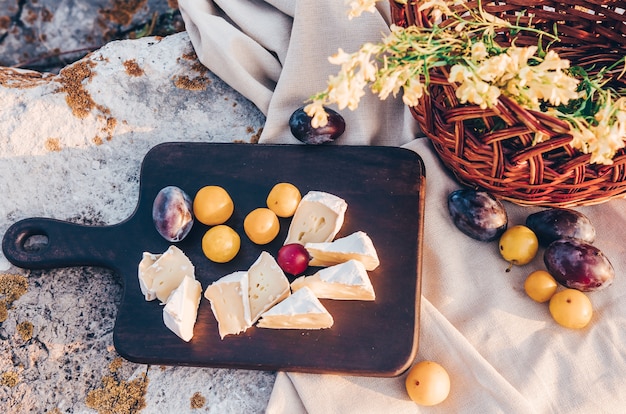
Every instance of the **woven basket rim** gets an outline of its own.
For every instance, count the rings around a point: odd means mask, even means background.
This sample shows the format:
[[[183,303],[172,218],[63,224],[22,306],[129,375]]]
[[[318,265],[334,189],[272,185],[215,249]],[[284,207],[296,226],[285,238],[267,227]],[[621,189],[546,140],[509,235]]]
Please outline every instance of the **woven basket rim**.
[[[452,171],[462,185],[489,190],[495,195],[521,205],[535,205],[569,207],[602,203],[614,198],[626,196],[626,150],[619,150],[611,166],[590,164],[590,155],[576,152],[569,144],[572,137],[567,123],[551,116],[524,108],[504,96],[494,108],[482,109],[476,105],[460,104],[455,94],[456,85],[447,82],[447,67],[431,73],[428,92],[411,111],[424,133],[430,140],[443,164]],[[520,19],[520,9],[533,15],[533,23],[542,29],[557,25],[560,41],[550,47],[575,64],[581,63],[587,65],[617,60],[623,56],[626,48],[626,18],[624,1],[611,0],[561,0],[504,0],[495,2],[481,2],[483,9],[507,20]],[[428,10],[419,11],[420,0],[403,5],[390,0],[393,23],[402,26],[429,26]],[[482,122],[486,125],[503,124],[505,128],[486,133],[478,132],[470,125]],[[540,145],[532,146],[535,132],[542,132],[551,138]],[[517,45],[521,43],[537,44],[539,38],[526,36]],[[464,3],[470,7],[477,8],[480,2],[475,0]],[[620,81],[626,87],[626,76]]]

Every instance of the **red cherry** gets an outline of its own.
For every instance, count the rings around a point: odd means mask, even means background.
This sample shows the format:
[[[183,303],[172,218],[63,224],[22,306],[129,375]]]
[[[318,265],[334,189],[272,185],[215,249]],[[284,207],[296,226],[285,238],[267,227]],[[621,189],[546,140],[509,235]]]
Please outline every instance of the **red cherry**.
[[[282,246],[278,252],[277,258],[277,262],[283,271],[295,276],[304,272],[308,267],[310,256],[308,252],[304,247],[304,246],[298,243],[292,243]]]

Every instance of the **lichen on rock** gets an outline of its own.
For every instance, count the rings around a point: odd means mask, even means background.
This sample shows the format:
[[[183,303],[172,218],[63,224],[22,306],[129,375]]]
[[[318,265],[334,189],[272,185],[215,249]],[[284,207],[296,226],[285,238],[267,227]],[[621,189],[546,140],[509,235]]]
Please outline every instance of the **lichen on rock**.
[[[0,274],[0,323],[6,320],[8,316],[8,311],[14,302],[26,292],[28,288],[28,281],[24,276],[15,274],[10,274]]]
[[[89,391],[86,400],[87,407],[97,410],[99,414],[108,414],[135,413],[143,409],[146,405],[145,396],[148,385],[148,380],[147,373],[142,374],[136,378],[131,380],[124,380],[120,378],[119,369],[122,363],[121,358],[115,358],[109,366],[111,374],[107,375],[102,378],[102,387]]]
[[[0,385],[6,386],[11,388],[16,386],[18,384],[19,380],[19,376],[17,372],[13,371],[5,371],[0,378]]]
[[[77,118],[86,118],[96,105],[89,92],[84,87],[84,82],[89,82],[94,74],[92,68],[96,66],[92,60],[84,59],[73,64],[61,70],[58,79],[62,86],[57,90],[66,94],[66,101],[72,112]]]

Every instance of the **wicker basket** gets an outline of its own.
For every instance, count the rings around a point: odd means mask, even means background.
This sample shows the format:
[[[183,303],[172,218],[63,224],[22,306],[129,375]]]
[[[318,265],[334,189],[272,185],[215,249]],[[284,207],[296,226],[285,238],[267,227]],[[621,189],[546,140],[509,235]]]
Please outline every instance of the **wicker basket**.
[[[429,91],[411,111],[425,134],[432,142],[441,160],[453,172],[460,182],[471,187],[482,188],[501,198],[523,205],[532,205],[568,207],[600,203],[613,198],[626,196],[626,151],[622,150],[616,154],[613,165],[589,164],[590,156],[574,150],[569,144],[571,137],[568,124],[543,113],[525,109],[503,96],[496,107],[484,110],[474,105],[460,104],[455,95],[455,85],[447,82],[447,68],[432,73]],[[559,32],[560,42],[550,47],[574,65],[603,67],[616,62],[626,54],[625,0],[513,0],[491,1],[483,0],[483,7],[486,11],[513,22],[519,21],[519,10],[526,10],[525,16],[534,14],[532,25],[550,32],[556,22]],[[396,25],[405,27],[409,25],[428,27],[427,11],[417,12],[420,0],[410,0],[406,6],[390,0],[392,17]],[[471,127],[479,122],[488,128],[504,123],[505,128],[481,134]],[[538,38],[527,35],[514,40],[517,46],[536,45]],[[531,145],[536,132],[543,132],[552,138],[537,145]],[[501,35],[498,41],[509,45],[511,40]],[[626,87],[625,78],[614,81],[621,87]],[[465,3],[470,7],[478,7],[478,1]],[[615,73],[624,69],[622,65]]]

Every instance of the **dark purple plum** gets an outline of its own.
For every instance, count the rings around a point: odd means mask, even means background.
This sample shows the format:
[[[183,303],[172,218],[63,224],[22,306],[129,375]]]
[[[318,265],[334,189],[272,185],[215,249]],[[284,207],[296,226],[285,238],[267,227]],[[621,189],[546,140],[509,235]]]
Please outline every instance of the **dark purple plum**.
[[[596,231],[591,222],[585,215],[575,210],[560,208],[553,208],[534,213],[529,215],[526,220],[526,226],[530,228],[536,235],[541,246],[546,247],[555,240],[566,238],[573,238],[580,239],[588,243],[593,243],[596,235]]]
[[[152,216],[154,224],[157,230],[162,237],[171,242],[177,242],[183,240],[191,230],[194,220],[191,198],[182,190],[178,187],[174,186],[168,186],[161,189],[155,198],[153,203]]]
[[[303,106],[293,112],[289,120],[289,124],[291,132],[296,138],[302,142],[315,145],[327,143],[333,141],[343,134],[346,126],[344,118],[339,113],[328,108],[324,108],[328,114],[328,124],[322,127],[314,128],[311,124],[311,118],[304,110]]]
[[[554,277],[556,281],[564,286],[586,292],[601,290],[612,283],[615,275],[614,269],[607,257],[596,247],[582,240],[569,238],[557,240],[551,243],[544,252],[544,262],[549,273]]]
[[[492,241],[498,239],[506,229],[508,224],[508,218],[506,210],[501,202],[488,192],[470,189],[459,189],[449,194],[448,199],[448,207],[449,213],[456,227],[471,238],[482,241]]]

